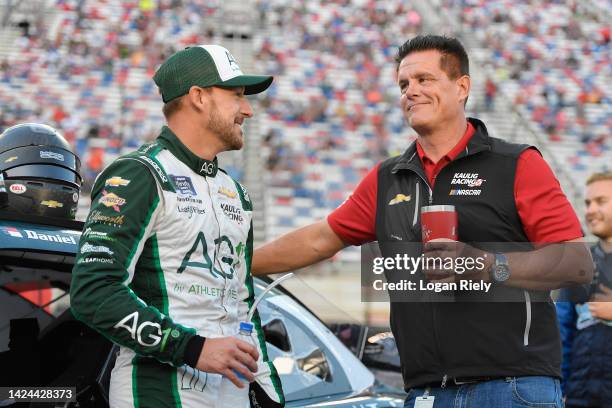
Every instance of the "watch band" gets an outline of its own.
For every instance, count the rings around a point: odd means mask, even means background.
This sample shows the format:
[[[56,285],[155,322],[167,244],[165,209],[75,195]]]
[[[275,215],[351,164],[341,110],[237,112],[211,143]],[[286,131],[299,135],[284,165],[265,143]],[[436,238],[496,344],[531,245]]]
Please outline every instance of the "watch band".
[[[505,254],[501,253],[495,253],[495,265],[504,265],[508,266],[508,260]]]
[[[504,283],[509,279],[510,275],[510,271],[507,258],[505,254],[501,253],[495,253],[495,261],[490,270],[490,277],[493,282],[500,283]]]

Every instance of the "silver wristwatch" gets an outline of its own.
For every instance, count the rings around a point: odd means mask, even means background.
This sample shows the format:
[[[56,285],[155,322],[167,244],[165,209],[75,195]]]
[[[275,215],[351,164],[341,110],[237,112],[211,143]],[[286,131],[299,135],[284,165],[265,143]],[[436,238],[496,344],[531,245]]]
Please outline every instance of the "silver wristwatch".
[[[509,267],[507,258],[504,254],[500,253],[495,253],[495,261],[490,270],[490,277],[493,282],[502,283],[506,282],[510,278],[511,272]]]

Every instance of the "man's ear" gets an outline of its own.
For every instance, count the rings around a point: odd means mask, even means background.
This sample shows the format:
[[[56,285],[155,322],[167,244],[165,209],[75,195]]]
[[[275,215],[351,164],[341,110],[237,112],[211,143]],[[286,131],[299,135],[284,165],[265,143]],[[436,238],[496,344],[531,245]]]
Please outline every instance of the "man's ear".
[[[201,88],[197,86],[192,86],[186,96],[187,101],[190,106],[195,110],[199,111],[206,110],[209,100],[210,89],[206,88]]]
[[[471,89],[471,79],[468,75],[464,75],[462,76],[456,80],[456,84],[458,85],[458,95],[459,101],[463,102],[465,104],[469,96]]]

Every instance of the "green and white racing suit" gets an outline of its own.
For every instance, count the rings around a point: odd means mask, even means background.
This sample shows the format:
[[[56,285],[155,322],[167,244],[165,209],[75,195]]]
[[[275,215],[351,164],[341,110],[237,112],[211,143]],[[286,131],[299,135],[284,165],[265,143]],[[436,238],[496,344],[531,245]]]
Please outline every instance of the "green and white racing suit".
[[[217,162],[200,159],[185,147],[169,128],[165,127],[156,141],[117,159],[98,176],[92,191],[92,204],[79,245],[79,251],[73,273],[71,304],[75,316],[121,346],[111,378],[110,403],[111,407],[213,407],[224,396],[218,395],[221,375],[201,372],[185,364],[185,351],[190,340],[197,335],[207,338],[237,335],[240,321],[246,320],[248,308],[254,301],[253,281],[250,272],[252,249],[252,204],[243,186],[217,167]],[[253,340],[260,352],[259,369],[255,379],[271,400],[283,405],[284,401],[280,381],[272,363],[268,361],[264,337],[259,316],[255,313]],[[246,406],[248,386],[242,390]]]

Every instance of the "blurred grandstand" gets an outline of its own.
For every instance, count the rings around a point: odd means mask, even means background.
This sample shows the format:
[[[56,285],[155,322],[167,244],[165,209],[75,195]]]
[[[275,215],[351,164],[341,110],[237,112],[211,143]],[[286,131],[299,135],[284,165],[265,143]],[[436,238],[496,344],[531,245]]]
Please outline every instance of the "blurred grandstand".
[[[102,167],[123,152],[155,137],[163,122],[161,100],[151,78],[156,66],[168,55],[189,44],[217,42],[232,50],[244,69],[276,75],[272,88],[257,99],[254,119],[247,122],[245,151],[222,155],[222,166],[246,183],[256,204],[255,239],[261,242],[326,215],[346,198],[369,168],[382,158],[401,153],[416,134],[405,126],[398,105],[399,94],[394,77],[393,56],[399,44],[420,31],[459,35],[464,41],[472,59],[473,92],[468,105],[470,115],[483,118],[493,136],[536,144],[551,164],[572,202],[580,212],[583,180],[590,172],[612,166],[612,108],[610,22],[612,18],[612,0],[561,1],[471,0],[439,0],[424,2],[355,0],[311,1],[111,0],[0,0],[0,130],[17,122],[40,121],[61,128],[83,161],[83,174],[88,188]],[[358,260],[358,252],[349,250],[342,255],[343,259]],[[494,101],[485,97],[487,87],[495,89]]]

